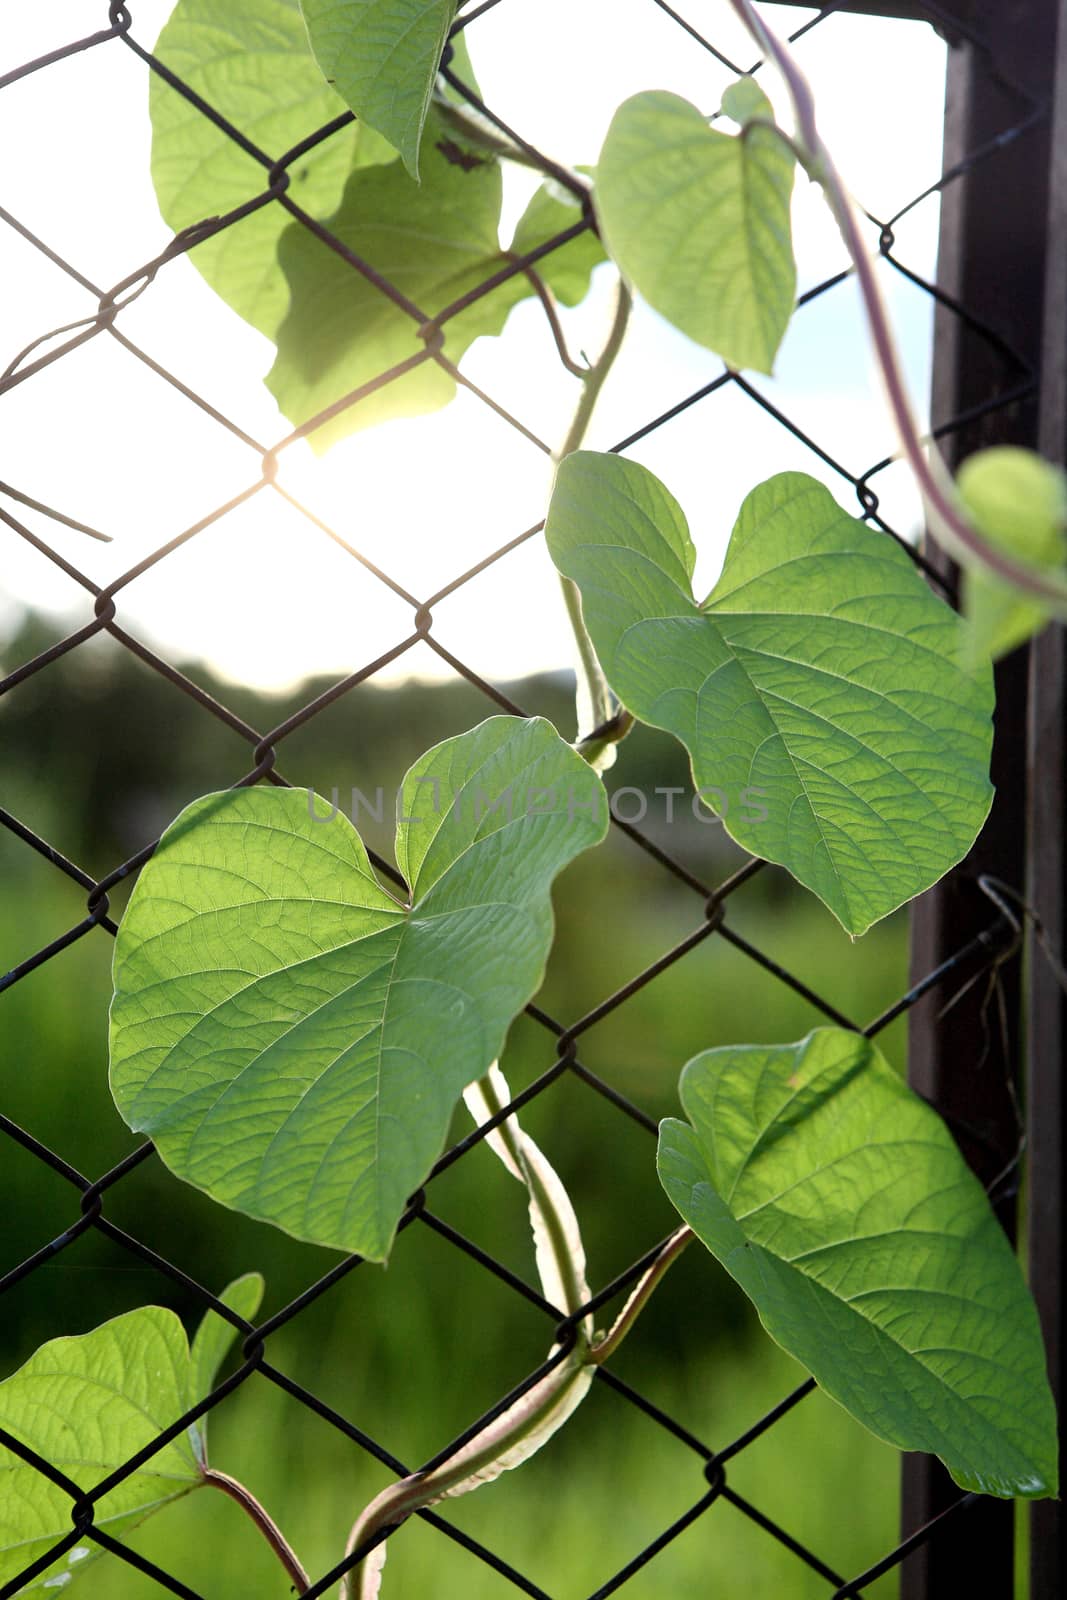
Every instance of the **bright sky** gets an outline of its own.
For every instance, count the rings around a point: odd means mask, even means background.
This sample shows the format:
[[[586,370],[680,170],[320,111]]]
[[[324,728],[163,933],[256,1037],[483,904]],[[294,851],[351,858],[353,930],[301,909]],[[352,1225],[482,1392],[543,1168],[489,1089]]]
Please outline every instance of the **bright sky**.
[[[0,397],[0,479],[116,537],[105,547],[11,504],[11,509],[98,583],[106,583],[258,477],[258,458],[104,335]],[[279,688],[310,672],[349,673],[410,632],[411,610],[270,492],[196,538],[120,596],[119,620],[178,662],[201,658],[230,679]],[[461,395],[446,411],[358,434],[318,461],[303,444],[285,452],[282,479],[312,509],[421,598],[539,519],[549,483],[544,457],[471,397]],[[167,244],[150,182],[146,67],[114,41],[18,82],[0,94],[1,204],[96,283],[109,288]],[[569,162],[594,162],[614,107],[639,90],[668,87],[712,111],[730,77],[649,0],[505,0],[471,28],[471,52],[486,100],[535,144]],[[945,46],[928,27],[838,15],[796,46],[815,89],[823,131],[861,202],[878,216],[892,213],[939,176]],[[758,481],[788,467],[823,477],[848,511],[858,509],[851,488],[730,386],[630,452],[664,478],[687,511],[700,554],[699,585],[711,586],[739,501]],[[289,431],[261,380],[272,360],[272,346],[227,310],[186,257],[168,266],[119,324],[142,348],[256,437],[271,442]],[[858,301],[846,284],[799,313],[763,392],[857,474],[893,449],[893,435],[873,376]],[[568,664],[572,653],[552,567],[539,537],[435,608],[435,634],[483,675],[498,680]],[[586,442],[604,448],[718,374],[719,362],[641,307]],[[552,445],[565,433],[578,385],[560,369],[539,306],[531,300],[515,310],[502,339],[478,341],[463,362],[466,373]],[[1,370],[30,339],[96,309],[91,296],[0,223]],[[29,603],[72,628],[91,618],[91,604],[53,565],[0,525],[0,642]],[[108,23],[106,0],[48,0],[47,4],[2,7],[0,72]],[[920,411],[926,402],[932,317],[928,298],[888,270],[884,278]],[[843,252],[816,190],[799,180],[794,223],[802,290],[843,265]],[[929,199],[899,225],[898,255],[921,275],[934,271],[938,202]],[[752,59],[724,0],[678,0],[678,9],[735,60]],[[599,269],[587,304],[563,317],[572,349],[597,349],[611,296],[609,269]],[[887,518],[904,532],[915,529],[919,507],[901,468],[876,480]],[[130,0],[135,38],[151,47],[173,0]],[[394,679],[449,670],[421,645],[390,669]],[[537,180],[518,170],[507,176],[505,234]],[[811,12],[767,6],[777,28],[797,27]]]

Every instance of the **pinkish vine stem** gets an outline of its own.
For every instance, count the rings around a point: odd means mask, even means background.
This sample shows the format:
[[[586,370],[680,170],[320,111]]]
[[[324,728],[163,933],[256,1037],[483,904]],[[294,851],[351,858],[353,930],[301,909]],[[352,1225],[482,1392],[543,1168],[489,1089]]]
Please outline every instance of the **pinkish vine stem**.
[[[955,557],[973,564],[974,559],[1006,582],[1041,600],[1060,617],[1067,616],[1067,579],[1017,560],[982,537],[963,512],[950,475],[934,444],[925,445],[911,403],[897,347],[870,254],[866,248],[852,200],[818,130],[813,92],[787,46],[760,17],[751,0],[729,0],[732,7],[758,47],[777,68],[789,92],[796,120],[796,149],[809,176],[821,185],[855,270],[874,349],[903,452],[923,496],[933,534]]]

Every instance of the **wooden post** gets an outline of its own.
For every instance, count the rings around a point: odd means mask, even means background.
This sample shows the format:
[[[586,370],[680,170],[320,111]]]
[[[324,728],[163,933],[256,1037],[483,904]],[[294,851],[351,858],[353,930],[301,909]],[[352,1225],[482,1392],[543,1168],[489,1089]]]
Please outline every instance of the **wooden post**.
[[[969,311],[998,331],[1038,373],[1050,338],[1049,315],[1063,334],[1065,284],[1045,298],[1050,265],[1051,129],[1047,118],[980,159],[944,192],[938,282]],[[1063,742],[1043,755],[1059,803],[1040,788],[1027,800],[1028,651],[1018,651],[997,669],[998,704],[993,772],[998,793],[990,821],[967,861],[918,903],[913,919],[912,974],[918,979],[991,920],[976,878],[988,872],[1025,893],[1028,879],[1027,814],[1035,800],[1042,813],[1048,876],[1058,867],[1062,884]],[[1011,1160],[1019,1138],[1009,1083],[1021,1084],[1023,999],[1018,961],[1001,980],[1003,1008],[985,1008],[987,989],[979,984],[944,1017],[944,994],[930,995],[910,1016],[911,1081],[952,1119],[969,1162],[987,1183]],[[987,53],[966,42],[951,50],[946,97],[945,166],[950,167],[1023,121],[1027,108],[1014,83],[1037,104],[1051,95],[1058,48],[1067,29],[1067,0],[973,0],[967,19],[989,47]],[[956,1518],[902,1566],[902,1600],[927,1600],[954,1593],[1012,1596],[1014,1585],[1014,1512],[1010,1503],[988,1500],[979,1511]],[[1011,384],[1003,355],[947,308],[938,308],[935,339],[933,418],[939,424],[980,406]],[[1059,1122],[1060,1048],[1054,1070],[1048,1053],[1063,1039],[1062,1015],[1056,1020],[1045,981],[1041,988],[1046,1037],[1033,1087],[1049,1099],[1030,1102],[1032,1124],[1040,1126],[1042,1194],[1059,1227],[1062,1131]],[[993,410],[949,436],[946,452],[953,465],[978,448],[1000,443],[1040,444],[1044,395],[1036,380],[1032,395],[1008,408]],[[902,1531],[907,1535],[958,1497],[959,1491],[930,1457],[904,1461]],[[1050,717],[1062,733],[1062,675],[1042,690],[1039,737],[1048,745]],[[1048,1277],[1049,1317],[1063,1287],[1056,1232],[1054,1260],[1044,1244],[1039,1271]],[[1035,663],[1062,652],[1062,635],[1033,649]],[[1032,1600],[1050,1600],[1061,1593],[1059,1578],[1032,1590]],[[1062,895],[1048,902],[1050,921],[1062,929]],[[998,1208],[1006,1228],[1015,1226],[1011,1193]]]

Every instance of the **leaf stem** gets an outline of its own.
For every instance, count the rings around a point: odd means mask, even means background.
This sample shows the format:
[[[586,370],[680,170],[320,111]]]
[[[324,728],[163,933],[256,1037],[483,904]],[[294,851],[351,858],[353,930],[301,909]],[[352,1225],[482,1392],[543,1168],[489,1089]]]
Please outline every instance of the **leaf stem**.
[[[458,136],[488,153],[541,173],[548,178],[559,181],[562,171],[567,173],[568,185],[576,194],[590,189],[589,180],[582,175],[538,155],[537,151],[522,149],[495,129],[492,123],[475,108],[438,94],[434,98],[434,108],[443,123]],[[444,74],[448,82],[455,82],[449,73]]]
[[[304,1595],[310,1586],[310,1581],[301,1563],[277,1525],[266,1510],[250,1491],[238,1479],[209,1467],[203,1467],[202,1474],[204,1483],[221,1491],[241,1506],[260,1532],[285,1570],[297,1594]]]
[[[608,335],[600,354],[584,376],[582,393],[567,434],[555,458],[557,464],[579,447],[584,437],[604,383],[621,349],[632,307],[632,298],[625,282],[621,277],[617,285],[614,313]]]
[[[577,646],[579,673],[579,752],[596,768],[606,753],[629,731],[633,719],[617,717],[614,697],[604,677],[583,620],[579,593],[574,581],[561,575],[560,579],[567,614]],[[581,445],[604,383],[622,345],[632,305],[630,292],[621,277],[618,283],[615,310],[607,339],[598,359],[582,374],[582,392],[566,437],[554,459],[557,464]],[[539,171],[558,181],[561,173],[555,165],[539,159],[535,151],[523,150],[501,135],[478,110],[438,95],[434,105],[443,122],[461,137],[495,155]],[[569,172],[574,192],[591,188],[588,179],[577,172]],[[565,366],[575,371],[561,348]],[[447,81],[454,82],[449,72],[443,73]],[[552,327],[559,346],[558,329]]]
[[[983,538],[964,514],[952,478],[935,445],[924,441],[913,412],[901,360],[870,255],[866,248],[850,195],[818,130],[813,91],[790,51],[756,11],[751,0],[730,0],[732,7],[760,50],[774,63],[782,77],[792,100],[797,127],[796,151],[810,177],[821,186],[856,273],[875,354],[904,455],[921,492],[934,535],[956,558],[970,565],[981,564],[1009,584],[1039,598],[1061,617],[1067,617],[1067,579],[1017,560]]]
[[[694,1237],[692,1231],[686,1224],[670,1236],[638,1282],[610,1330],[594,1342],[590,1357],[594,1364],[599,1365],[611,1357],[625,1338],[665,1273]]]
[[[601,668],[584,622],[579,591],[573,580],[561,574],[560,579],[565,607],[577,647],[579,670],[579,751],[595,768],[599,758],[629,731],[633,719],[617,717],[614,697]],[[632,307],[632,298],[624,280],[619,277],[614,312],[607,338],[599,356],[584,375],[581,394],[566,436],[555,457],[557,465],[582,444],[604,384],[622,346]],[[600,739],[591,739],[590,735],[602,731]]]
[[[615,708],[612,693],[598,661],[582,615],[580,594],[574,581],[560,573],[562,597],[577,649],[579,680],[578,748],[592,762],[601,752],[601,747],[595,745],[590,753],[580,748],[586,743],[582,723],[588,723],[590,731],[601,726],[611,726]]]

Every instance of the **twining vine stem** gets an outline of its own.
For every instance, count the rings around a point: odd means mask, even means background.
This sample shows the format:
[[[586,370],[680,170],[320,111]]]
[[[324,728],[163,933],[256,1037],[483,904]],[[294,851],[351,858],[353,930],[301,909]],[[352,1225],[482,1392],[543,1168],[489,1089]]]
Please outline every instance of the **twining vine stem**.
[[[618,714],[613,695],[602,672],[583,620],[578,588],[570,578],[559,575],[565,606],[577,648],[579,671],[579,721],[588,719],[589,727],[579,741],[579,752],[596,768],[602,756],[628,732],[633,723],[628,714]],[[563,443],[553,458],[557,464],[580,446],[587,430],[600,393],[622,345],[633,301],[624,279],[618,278],[615,307],[608,337],[597,360],[582,374],[582,393]],[[537,151],[520,149],[494,129],[477,110],[439,94],[434,102],[442,121],[461,137],[499,157],[539,171],[558,181],[559,167],[538,157]],[[587,177],[576,171],[566,168],[572,191],[592,189]],[[442,74],[453,87],[461,87],[447,70]]]
[[[684,1224],[665,1241],[635,1286],[610,1330],[587,1344],[581,1339],[520,1401],[484,1430],[476,1451],[462,1451],[429,1474],[414,1474],[391,1486],[365,1509],[350,1533],[345,1553],[350,1556],[377,1535],[402,1524],[413,1513],[447,1496],[449,1492],[494,1464],[532,1435],[565,1401],[569,1390],[616,1352],[663,1276],[694,1237],[690,1228]],[[361,1563],[342,1580],[341,1600],[364,1594],[352,1586],[360,1582]]]
[[[977,560],[1003,580],[1037,598],[1061,616],[1067,617],[1067,579],[1019,561],[982,538],[962,512],[953,481],[934,443],[925,443],[913,411],[901,361],[870,253],[866,247],[851,197],[818,130],[813,91],[787,46],[761,18],[751,0],[730,0],[731,6],[758,47],[776,66],[790,95],[796,120],[796,142],[790,141],[810,178],[821,186],[855,270],[869,326],[877,366],[881,374],[903,452],[923,496],[935,537],[959,558]]]
[[[415,1473],[391,1486],[366,1508],[351,1530],[344,1554],[350,1556],[384,1530],[396,1528],[416,1512],[448,1496],[450,1492],[488,1469],[535,1431],[559,1407],[589,1361],[577,1359],[571,1351],[507,1413],[483,1431],[477,1450],[459,1452],[431,1473]],[[361,1583],[363,1563],[370,1553],[342,1579],[341,1600],[360,1600],[365,1592]]]
[[[603,673],[584,622],[578,588],[572,579],[560,574],[563,598],[576,643],[580,670],[579,703],[589,720],[589,732],[605,729],[604,737],[594,743],[586,739],[580,747],[582,755],[593,765],[606,748],[623,736],[630,726],[629,720],[623,727],[617,718],[614,698]],[[609,333],[600,354],[584,376],[581,394],[568,431],[555,459],[557,465],[580,446],[585,436],[602,389],[622,346],[632,307],[632,296],[622,277],[617,281],[615,306]]]
[[[560,166],[541,157],[532,149],[524,150],[498,132],[488,120],[474,106],[459,103],[438,93],[434,99],[434,107],[442,123],[458,136],[496,156],[541,173],[548,178],[559,180]],[[576,188],[590,189],[589,181],[569,168],[564,169]],[[442,74],[449,83],[458,89],[463,87],[450,72]]]
[[[557,1209],[550,1190],[526,1155],[523,1136],[516,1117],[511,1115],[495,1131],[528,1191],[532,1207],[536,1208],[541,1217],[563,1295],[563,1308],[569,1317],[579,1311],[586,1297],[580,1262],[576,1264],[569,1246],[567,1224]],[[489,1118],[503,1111],[506,1102],[501,1097],[491,1074],[477,1084]],[[584,1344],[584,1331],[580,1325],[577,1333],[579,1347]]]
[[[547,1372],[468,1443],[432,1470],[414,1473],[388,1487],[363,1509],[350,1531],[345,1553],[350,1559],[413,1514],[451,1494],[461,1493],[527,1458],[561,1426],[584,1397],[597,1367],[613,1355],[636,1321],[662,1276],[694,1236],[688,1226],[679,1227],[651,1258],[609,1331],[594,1337],[592,1315],[582,1311],[588,1297],[581,1244],[571,1204],[551,1168],[512,1115],[497,1126],[490,1138],[497,1141],[496,1153],[527,1188],[536,1239],[539,1233],[551,1253],[559,1294],[570,1325],[570,1346],[559,1342]],[[372,1548],[342,1579],[341,1600],[370,1600],[378,1594],[384,1553],[375,1559]],[[477,1105],[467,1105],[480,1124],[498,1116],[509,1100],[507,1085],[495,1069],[477,1084]],[[542,1286],[548,1291],[550,1284],[542,1269]]]

